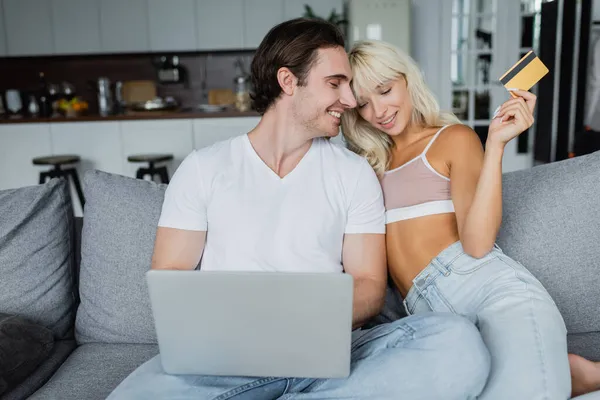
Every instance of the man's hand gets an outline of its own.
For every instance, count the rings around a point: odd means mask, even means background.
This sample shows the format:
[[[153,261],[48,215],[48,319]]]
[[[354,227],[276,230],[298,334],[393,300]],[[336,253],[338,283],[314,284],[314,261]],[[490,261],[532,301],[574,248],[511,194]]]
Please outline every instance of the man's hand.
[[[206,231],[199,231],[185,230],[162,227],[158,227],[156,234],[156,238],[152,260],[152,269],[187,270],[192,270],[196,268],[201,258],[203,252],[206,236]]]
[[[385,234],[346,234],[344,238],[342,257],[342,261],[345,272],[353,276],[354,282],[353,323],[353,329],[358,328],[379,313],[384,304],[387,279],[387,270],[385,240]]]

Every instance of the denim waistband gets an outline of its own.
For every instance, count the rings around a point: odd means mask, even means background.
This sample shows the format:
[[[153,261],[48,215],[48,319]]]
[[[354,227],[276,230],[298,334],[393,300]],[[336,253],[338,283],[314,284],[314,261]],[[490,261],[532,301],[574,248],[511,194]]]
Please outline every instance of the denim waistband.
[[[449,246],[432,259],[428,265],[414,278],[412,286],[403,302],[405,307],[409,304],[415,302],[420,294],[420,290],[428,286],[441,275],[446,276],[450,275],[450,267],[455,266],[457,267],[464,263],[468,263],[473,262],[473,259],[465,253],[461,242],[457,241]],[[495,243],[493,249],[485,256],[481,260],[497,255],[497,253],[502,251],[498,245]]]

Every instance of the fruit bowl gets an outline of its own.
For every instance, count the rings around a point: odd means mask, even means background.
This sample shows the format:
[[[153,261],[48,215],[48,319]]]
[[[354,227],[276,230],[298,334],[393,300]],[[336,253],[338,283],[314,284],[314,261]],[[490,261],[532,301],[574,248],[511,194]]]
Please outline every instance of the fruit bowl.
[[[87,102],[78,97],[73,97],[71,100],[63,99],[58,100],[57,108],[58,112],[62,114],[67,117],[75,117],[83,115],[87,113],[89,106]]]

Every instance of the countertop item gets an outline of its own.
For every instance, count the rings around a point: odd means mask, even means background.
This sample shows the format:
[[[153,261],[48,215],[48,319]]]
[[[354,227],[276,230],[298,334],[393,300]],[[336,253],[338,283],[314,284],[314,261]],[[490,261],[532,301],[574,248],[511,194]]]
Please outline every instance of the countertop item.
[[[208,104],[215,105],[234,105],[235,101],[235,95],[232,89],[211,89],[208,93]]]
[[[158,97],[151,100],[136,103],[132,103],[126,104],[127,108],[132,111],[144,112],[155,111],[174,111],[179,108],[179,104],[172,98],[162,98]]]
[[[211,113],[218,112],[222,112],[226,111],[229,107],[224,105],[212,104],[200,104],[196,106],[196,110],[203,112]]]
[[[155,82],[148,80],[139,80],[137,81],[127,81],[123,82],[122,87],[122,98],[124,103],[127,104],[141,103],[155,99],[157,96],[157,90]]]

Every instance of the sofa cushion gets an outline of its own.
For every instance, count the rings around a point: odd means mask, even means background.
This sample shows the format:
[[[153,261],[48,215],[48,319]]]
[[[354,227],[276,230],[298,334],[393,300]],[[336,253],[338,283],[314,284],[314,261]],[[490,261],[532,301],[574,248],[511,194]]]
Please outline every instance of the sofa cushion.
[[[166,185],[97,171],[90,171],[84,175],[84,182],[86,201],[81,242],[81,262],[79,275],[80,303],[76,319],[76,338],[79,343],[101,342],[106,343],[157,343],[146,283],[145,273],[150,269],[156,230],[161,210]]]
[[[0,399],[5,400],[21,400],[26,399],[30,396],[37,390],[45,384],[67,358],[76,346],[75,340],[61,340],[55,342],[52,350],[47,359],[31,374],[20,384],[9,392],[3,394]]]
[[[570,353],[573,353],[594,361],[600,361],[600,332],[596,332],[569,334],[568,337],[568,349]]]
[[[503,179],[503,221],[498,240],[500,247],[509,255],[529,269],[542,283],[554,299],[565,320],[569,333],[600,332],[600,276],[599,272],[600,265],[600,151],[588,155],[506,174]]]
[[[0,394],[7,392],[15,387],[27,378],[50,354],[54,344],[54,339],[52,331],[45,327],[28,321],[21,317],[14,315],[0,314]]]
[[[85,400],[104,399],[132,372],[139,366],[154,356],[158,354],[158,345],[132,344],[112,344],[90,343],[78,347],[69,357],[48,383],[28,399],[33,400],[39,399],[48,400]]]
[[[40,324],[52,330],[57,339],[72,338],[72,332],[74,316],[74,299],[72,274],[73,266],[73,215],[68,183],[62,179],[51,179],[47,184],[0,191],[0,313],[19,315],[34,323]]]

